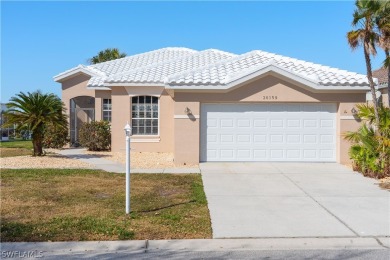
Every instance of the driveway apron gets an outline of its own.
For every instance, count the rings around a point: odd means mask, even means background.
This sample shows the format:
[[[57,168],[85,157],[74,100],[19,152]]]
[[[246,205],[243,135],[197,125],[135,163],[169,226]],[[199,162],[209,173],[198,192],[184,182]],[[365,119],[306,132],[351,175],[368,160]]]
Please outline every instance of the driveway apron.
[[[242,238],[261,237],[265,238],[288,237],[376,237],[390,236],[390,192],[381,189],[376,185],[377,181],[366,178],[346,167],[335,163],[202,163],[200,166],[206,195],[208,200],[214,238]]]

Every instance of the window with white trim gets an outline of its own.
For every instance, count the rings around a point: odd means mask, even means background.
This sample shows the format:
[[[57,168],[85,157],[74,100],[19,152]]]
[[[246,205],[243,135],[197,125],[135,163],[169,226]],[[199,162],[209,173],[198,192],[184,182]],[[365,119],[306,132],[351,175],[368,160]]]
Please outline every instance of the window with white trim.
[[[103,99],[102,115],[102,119],[105,121],[107,121],[111,122],[112,107],[112,103],[111,99]]]
[[[148,96],[136,96],[132,98],[132,133],[135,135],[158,135],[158,122],[159,112],[158,97]]]

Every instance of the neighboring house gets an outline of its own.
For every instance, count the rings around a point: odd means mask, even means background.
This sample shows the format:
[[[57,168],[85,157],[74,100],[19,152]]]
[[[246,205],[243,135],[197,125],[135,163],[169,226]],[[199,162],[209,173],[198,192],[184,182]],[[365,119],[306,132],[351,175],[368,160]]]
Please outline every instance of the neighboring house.
[[[125,151],[124,127],[128,121],[132,126],[131,148],[135,151],[166,152],[174,153],[175,164],[192,164],[201,161],[304,161],[349,163],[348,149],[350,144],[342,138],[344,132],[357,129],[360,123],[354,117],[356,103],[366,103],[366,94],[369,90],[367,78],[363,75],[270,53],[261,51],[253,51],[240,55],[213,49],[198,51],[186,48],[164,48],[153,51],[89,66],[80,65],[54,77],[55,81],[62,84],[62,98],[70,114],[71,142],[77,142],[78,129],[81,123],[92,120],[111,120],[112,130],[112,151]]]
[[[0,124],[1,140],[4,141],[8,141],[10,136],[14,135],[15,131],[14,130],[14,126],[3,127],[3,123],[4,125],[7,121],[7,119],[5,115],[3,113],[7,111],[7,107],[6,103],[0,103],[1,108],[0,109]]]
[[[373,76],[378,79],[378,89],[381,91],[382,95],[382,101],[385,105],[389,105],[388,102],[388,94],[389,96],[388,89],[388,83],[389,79],[388,72],[386,68],[383,67],[379,69],[373,71]]]

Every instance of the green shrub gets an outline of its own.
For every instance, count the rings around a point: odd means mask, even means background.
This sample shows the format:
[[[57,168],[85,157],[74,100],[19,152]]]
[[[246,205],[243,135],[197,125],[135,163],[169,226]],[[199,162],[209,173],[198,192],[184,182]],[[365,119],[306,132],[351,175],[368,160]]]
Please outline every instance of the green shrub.
[[[110,150],[111,140],[111,134],[110,123],[106,121],[93,121],[90,123],[84,123],[79,131],[79,141],[80,145],[87,148],[91,151],[95,151]]]
[[[48,148],[53,148],[58,149],[64,147],[68,142],[69,144],[69,131],[67,127],[55,127],[54,125],[50,124],[45,127],[44,134],[43,143],[43,147]]]
[[[355,132],[349,132],[345,134],[345,139],[351,141],[352,145],[349,151],[350,158],[352,158],[354,170],[361,172],[365,176],[376,178],[382,178],[390,175],[390,109],[382,106],[379,108],[380,126],[374,126],[373,124],[375,120],[374,111],[373,107],[366,105],[358,105],[358,117],[363,120],[362,126]]]

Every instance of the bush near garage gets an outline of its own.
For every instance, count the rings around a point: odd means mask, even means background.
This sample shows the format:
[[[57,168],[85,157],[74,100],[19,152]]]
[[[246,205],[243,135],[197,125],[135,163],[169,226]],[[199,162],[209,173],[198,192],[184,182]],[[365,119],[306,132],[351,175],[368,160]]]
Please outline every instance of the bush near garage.
[[[81,146],[88,148],[89,151],[101,151],[110,150],[111,140],[111,132],[110,123],[107,121],[93,121],[89,123],[84,123],[80,129],[79,134],[79,142]]]
[[[351,141],[352,145],[349,151],[349,155],[353,162],[353,169],[360,172],[365,176],[376,178],[390,177],[390,107],[379,106],[379,113],[380,121],[379,126],[375,126],[375,120],[374,107],[367,105],[357,105],[358,110],[357,115],[362,121],[361,127],[355,132],[349,132],[345,134],[345,139]]]
[[[59,128],[53,125],[54,124],[48,124],[50,125],[46,126],[44,131],[43,146],[46,148],[50,148],[59,149],[64,147],[70,141],[69,136],[69,131],[67,127],[65,128]]]

